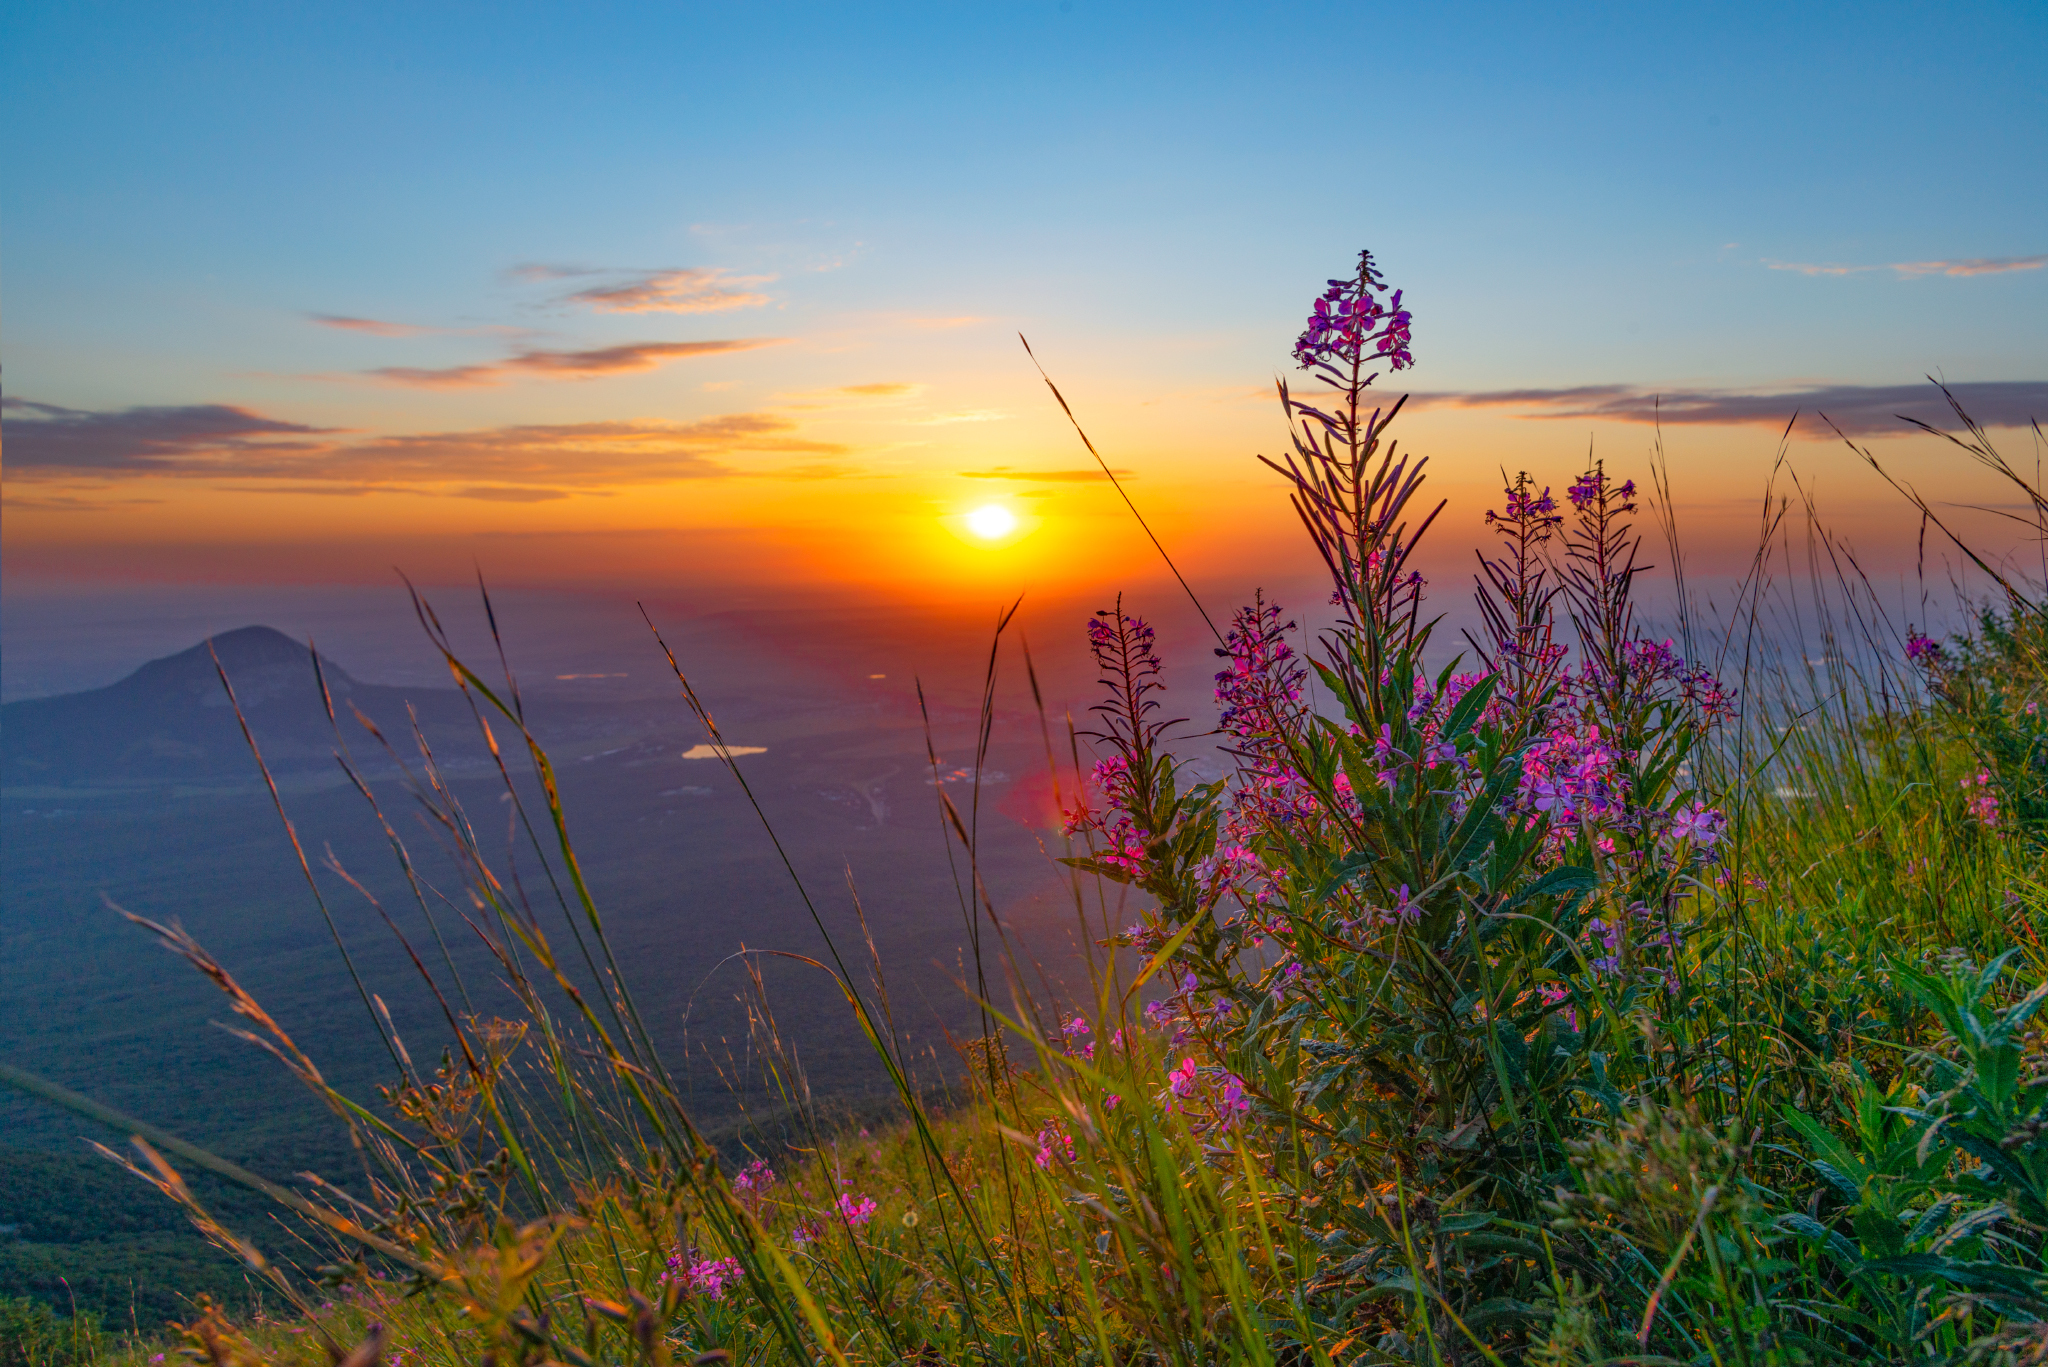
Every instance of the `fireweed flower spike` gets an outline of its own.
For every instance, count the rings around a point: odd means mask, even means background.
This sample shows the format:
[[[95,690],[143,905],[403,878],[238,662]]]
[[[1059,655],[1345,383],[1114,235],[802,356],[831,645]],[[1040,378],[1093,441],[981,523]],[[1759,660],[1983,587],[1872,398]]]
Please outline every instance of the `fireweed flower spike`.
[[[1367,393],[1382,369],[1403,370],[1414,364],[1411,315],[1397,290],[1390,293],[1369,252],[1361,252],[1354,277],[1334,281],[1317,301],[1293,352],[1298,365],[1335,393],[1312,403],[1294,396],[1283,380],[1278,391],[1290,424],[1292,452],[1281,459],[1259,458],[1290,481],[1294,507],[1332,574],[1333,602],[1368,645],[1367,677],[1377,677],[1385,662],[1382,656],[1412,643],[1420,630],[1421,576],[1406,566],[1411,550],[1443,505],[1411,522],[1407,504],[1420,483],[1422,462],[1399,456],[1392,442],[1382,450],[1382,433],[1400,408],[1400,401],[1383,411],[1374,407]]]
[[[1368,250],[1360,252],[1358,274],[1348,279],[1329,281],[1327,290],[1318,298],[1293,351],[1301,369],[1325,372],[1343,382],[1347,373],[1375,359],[1385,360],[1395,372],[1413,365],[1411,345],[1412,315],[1402,307],[1402,291],[1396,289],[1384,301],[1375,295],[1387,294],[1387,287]]]

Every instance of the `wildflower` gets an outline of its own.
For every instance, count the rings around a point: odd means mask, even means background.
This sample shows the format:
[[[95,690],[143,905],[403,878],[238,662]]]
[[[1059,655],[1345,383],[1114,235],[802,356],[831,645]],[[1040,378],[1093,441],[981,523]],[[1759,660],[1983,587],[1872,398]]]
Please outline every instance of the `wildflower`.
[[[1281,609],[1261,601],[1239,610],[1217,655],[1230,661],[1229,667],[1215,675],[1215,697],[1220,706],[1219,727],[1237,738],[1246,755],[1256,758],[1271,758],[1284,748],[1281,738],[1297,712],[1307,671],[1283,636],[1297,627],[1293,621],[1281,622]]]
[[[1198,1085],[1198,1067],[1193,1057],[1185,1057],[1179,1067],[1169,1073],[1170,1090],[1174,1096],[1184,1098],[1193,1095]]]
[[[1996,828],[2000,819],[2000,807],[1998,794],[1992,786],[1992,778],[1988,770],[1980,769],[1975,780],[1976,791],[1968,803],[1971,814],[1986,828]],[[1965,791],[1970,791],[1973,785],[1970,780],[1966,779],[1960,784]]]
[[[758,1159],[744,1167],[732,1180],[732,1187],[744,1198],[758,1198],[777,1181],[776,1174],[766,1161]]]
[[[1909,632],[1906,644],[1906,652],[1908,660],[1913,663],[1928,666],[1940,663],[1943,659],[1943,651],[1939,643],[1916,630]]]
[[[812,1220],[806,1220],[798,1223],[792,1231],[792,1240],[795,1247],[801,1250],[818,1241],[823,1237],[822,1227]]]
[[[1391,912],[1396,919],[1413,922],[1421,920],[1423,908],[1411,901],[1410,887],[1405,883],[1400,886],[1397,901]]]
[[[867,1224],[873,1217],[877,1208],[876,1202],[870,1197],[857,1197],[848,1193],[840,1193],[836,1199],[836,1210],[850,1227],[859,1228]]]
[[[1713,849],[1726,829],[1727,817],[1721,812],[1696,801],[1690,807],[1673,812],[1670,834],[1674,841],[1690,841],[1704,849]]]
[[[1351,378],[1342,372],[1382,358],[1396,371],[1412,366],[1411,334],[1412,316],[1402,305],[1402,291],[1395,290],[1384,302],[1373,296],[1387,289],[1368,252],[1361,252],[1357,277],[1329,281],[1327,290],[1316,300],[1306,328],[1297,341],[1293,354],[1301,368],[1320,370],[1342,382]]]
[[[1035,1160],[1038,1167],[1043,1170],[1049,1170],[1056,1161],[1072,1162],[1076,1155],[1073,1141],[1060,1120],[1054,1119],[1043,1126],[1038,1135],[1038,1148]]]
[[[697,1261],[690,1266],[681,1281],[686,1292],[713,1300],[722,1300],[727,1286],[740,1280],[744,1274],[737,1259],[729,1258]]]
[[[1568,497],[1575,508],[1584,508],[1590,504],[1597,504],[1607,497],[1618,498],[1620,506],[1615,510],[1621,512],[1635,512],[1634,501],[1637,490],[1632,480],[1609,492],[1610,479],[1601,470],[1596,469],[1585,474],[1568,489]]]

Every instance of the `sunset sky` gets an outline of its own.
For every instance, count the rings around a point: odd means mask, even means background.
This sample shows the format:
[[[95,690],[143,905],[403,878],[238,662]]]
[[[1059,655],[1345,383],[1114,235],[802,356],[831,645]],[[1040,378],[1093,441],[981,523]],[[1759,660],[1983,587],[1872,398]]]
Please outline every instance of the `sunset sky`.
[[[1592,452],[1638,475],[1660,401],[1676,485],[1706,559],[1738,557],[1781,429],[1804,409],[1791,457],[1839,525],[1896,559],[1918,531],[1890,493],[1810,417],[1823,411],[1941,499],[1995,497],[1929,438],[1900,438],[1899,411],[1938,417],[1923,376],[1943,375],[2029,464],[2028,416],[2048,414],[2048,11],[2037,4],[1918,6],[1147,5],[1039,0],[995,6],[15,4],[0,51],[0,126],[6,129],[4,571],[9,628],[37,603],[189,586],[390,584],[393,565],[433,583],[482,571],[506,587],[744,595],[814,588],[977,601],[1023,590],[1084,595],[1156,572],[1151,554],[1053,404],[1017,341],[1021,331],[1194,577],[1236,589],[1256,564],[1300,567],[1284,501],[1252,456],[1285,440],[1271,387],[1313,294],[1368,245],[1417,316],[1405,443],[1432,458],[1461,558],[1502,465],[1564,484]],[[992,504],[1017,522],[991,541],[964,520]]]

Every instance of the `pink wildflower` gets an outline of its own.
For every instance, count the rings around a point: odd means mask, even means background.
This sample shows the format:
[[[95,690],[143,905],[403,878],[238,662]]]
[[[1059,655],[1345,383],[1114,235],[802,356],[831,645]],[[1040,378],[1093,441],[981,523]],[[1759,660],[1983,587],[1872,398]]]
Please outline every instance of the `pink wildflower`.
[[[1042,1169],[1050,1169],[1057,1161],[1072,1162],[1075,1157],[1074,1142],[1062,1123],[1056,1119],[1047,1123],[1038,1134],[1039,1147],[1035,1159],[1037,1166]]]
[[[1987,828],[1996,828],[2000,819],[2000,806],[1998,793],[1992,786],[1992,778],[1987,770],[1979,770],[1975,780],[1976,791],[1969,801],[1969,810],[1974,817]],[[1961,785],[1966,792],[1972,789],[1972,781],[1965,779]]]

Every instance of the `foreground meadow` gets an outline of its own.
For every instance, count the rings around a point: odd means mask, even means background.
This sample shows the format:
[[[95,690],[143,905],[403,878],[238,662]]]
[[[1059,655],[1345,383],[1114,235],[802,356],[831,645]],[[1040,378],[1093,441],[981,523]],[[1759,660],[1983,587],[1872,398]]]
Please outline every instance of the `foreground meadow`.
[[[1410,317],[1365,257],[1317,300],[1295,358],[1322,388],[1312,403],[1283,388],[1293,453],[1275,465],[1330,572],[1337,625],[1311,639],[1264,601],[1214,624],[1226,779],[1189,782],[1187,732],[1161,709],[1211,670],[1159,658],[1145,622],[1119,605],[1086,624],[1105,692],[1087,727],[1045,754],[1063,794],[1076,915],[1103,949],[1082,1000],[1034,996],[976,879],[973,827],[937,788],[957,836],[982,1024],[949,1088],[934,1092],[897,1042],[884,964],[851,945],[814,964],[897,1083],[901,1112],[889,1126],[839,1126],[814,1099],[760,989],[751,1055],[785,1100],[775,1123],[717,1144],[697,1127],[640,1014],[584,882],[546,756],[521,725],[518,705],[437,642],[509,761],[523,749],[550,800],[523,819],[561,897],[545,903],[487,860],[467,817],[422,757],[418,791],[467,870],[470,920],[524,1011],[481,1019],[423,940],[418,973],[445,1010],[445,1038],[402,1040],[363,994],[395,1081],[378,1098],[344,1098],[219,962],[175,927],[142,924],[221,987],[247,1036],[326,1101],[365,1159],[360,1183],[275,1188],[194,1147],[7,1068],[6,1080],[133,1135],[118,1157],[245,1261],[269,1311],[196,1306],[181,1338],[121,1337],[20,1304],[5,1312],[4,1363],[154,1362],[179,1351],[217,1364],[982,1363],[2048,1362],[2048,976],[2041,841],[2048,836],[2048,630],[2043,591],[1979,560],[1989,596],[1972,632],[1941,642],[1889,620],[1845,552],[1812,527],[1806,582],[1773,577],[1786,506],[1772,503],[1735,611],[1710,627],[1684,604],[1668,637],[1637,623],[1645,501],[1670,566],[1684,561],[1658,466],[1654,500],[1595,464],[1563,488],[1519,476],[1485,520],[1498,541],[1478,580],[1482,628],[1458,644],[1441,639],[1411,553],[1438,517],[1418,462],[1397,452],[1372,381],[1409,363]],[[180,1175],[200,1168],[265,1189],[289,1221],[263,1250],[213,1221]],[[1972,426],[1957,448],[2009,478],[2038,515],[2048,506]],[[679,668],[686,703],[723,742]]]

